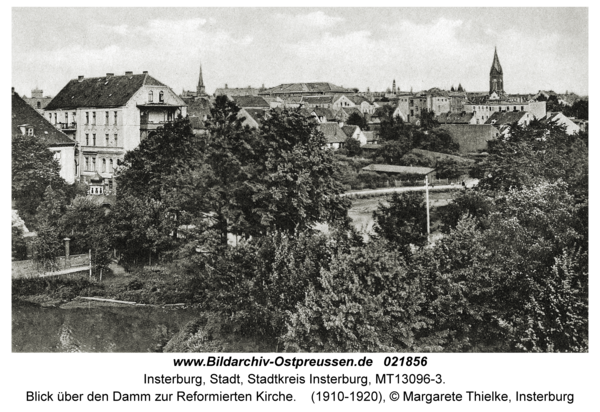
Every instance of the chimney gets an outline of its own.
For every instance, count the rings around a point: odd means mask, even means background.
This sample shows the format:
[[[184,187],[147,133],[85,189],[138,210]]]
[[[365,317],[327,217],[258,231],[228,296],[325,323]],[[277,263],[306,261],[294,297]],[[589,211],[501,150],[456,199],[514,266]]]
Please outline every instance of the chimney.
[[[114,73],[106,73],[106,77],[109,78],[113,77],[114,75]]]
[[[134,74],[133,73],[132,71],[126,71],[125,74],[126,76],[130,76]]]
[[[84,78],[84,76],[83,75],[79,75],[78,77],[78,81],[81,82]]]
[[[143,71],[143,74],[148,74],[148,71]]]

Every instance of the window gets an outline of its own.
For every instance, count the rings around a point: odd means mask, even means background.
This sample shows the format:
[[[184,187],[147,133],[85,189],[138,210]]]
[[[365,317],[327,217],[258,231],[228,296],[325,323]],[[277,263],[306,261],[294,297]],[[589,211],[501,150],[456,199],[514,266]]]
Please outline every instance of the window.
[[[72,115],[72,122],[75,123],[76,121],[76,112],[73,112]]]
[[[84,124],[89,125],[89,112],[86,112],[86,123]]]
[[[96,112],[92,112],[92,123],[93,121],[92,125],[96,125]]]
[[[32,128],[28,128],[27,131],[27,135],[29,136],[33,136],[34,134],[34,129]]]
[[[96,135],[95,133],[91,136],[93,136],[93,146],[96,146]]]
[[[108,186],[109,190],[112,190],[113,188],[113,179],[108,179]],[[111,161],[112,163],[112,160]]]
[[[109,134],[106,134],[105,136],[105,140],[106,144],[105,144],[108,148],[109,144]]]
[[[153,102],[153,91],[150,91],[148,95],[148,100],[149,102]]]
[[[56,126],[57,122],[57,113],[54,113],[54,123]]]
[[[115,111],[114,112],[114,125],[117,125],[117,117],[118,119],[117,113],[119,112]]]
[[[84,157],[84,170],[87,171],[88,169],[88,157],[86,157],[88,156]]]
[[[159,93],[159,102],[164,102],[164,93],[165,92],[161,91]]]
[[[92,166],[91,171],[96,171],[96,158],[91,158]]]
[[[89,146],[89,134],[86,133],[85,136],[86,146]]]
[[[114,134],[114,146],[117,147],[118,147],[118,134]]]
[[[111,172],[112,173],[114,169],[113,166],[114,168],[113,163],[113,159],[110,159],[109,162],[109,172]]]
[[[41,109],[41,102],[38,101],[37,104],[37,109]]]
[[[49,113],[48,117],[49,115],[49,120],[51,123],[52,119],[52,113]]]
[[[105,173],[107,172],[107,163],[105,158],[103,158],[102,163],[102,172]]]

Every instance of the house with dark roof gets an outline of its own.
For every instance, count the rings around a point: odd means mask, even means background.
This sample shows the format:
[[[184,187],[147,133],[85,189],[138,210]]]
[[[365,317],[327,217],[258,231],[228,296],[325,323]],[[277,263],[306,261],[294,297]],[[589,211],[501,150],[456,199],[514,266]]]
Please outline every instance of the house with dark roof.
[[[79,148],[80,181],[89,182],[97,171],[104,179],[109,191],[113,188],[113,173],[119,159],[123,159],[125,152],[136,148],[140,142],[160,127],[182,115],[187,116],[187,105],[171,88],[146,73],[138,74],[129,71],[122,75],[107,74],[101,77],[87,78],[81,76],[68,82],[46,107],[44,115],[51,123],[78,142]]]
[[[329,122],[333,122],[337,121],[336,114],[333,110],[329,109],[330,108],[314,107],[316,108],[312,108],[311,113],[315,118],[317,118],[320,123]]]
[[[267,110],[271,108],[270,104],[261,96],[236,96],[231,98],[239,108],[250,108]]]
[[[349,138],[344,132],[337,122],[327,122],[318,124],[318,128],[324,135],[327,140],[327,147],[335,149],[343,148],[344,142]]]
[[[12,133],[34,136],[46,142],[60,165],[60,175],[67,183],[73,183],[76,179],[78,175],[78,168],[76,160],[77,143],[64,133],[58,130],[42,115],[32,107],[13,90],[12,95]]]

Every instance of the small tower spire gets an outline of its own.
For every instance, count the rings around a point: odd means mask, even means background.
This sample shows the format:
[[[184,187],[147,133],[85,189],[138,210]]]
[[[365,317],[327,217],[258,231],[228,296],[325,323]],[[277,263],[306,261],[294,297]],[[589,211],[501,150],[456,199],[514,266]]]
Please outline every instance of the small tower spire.
[[[199,97],[205,95],[205,88],[203,80],[202,69],[202,67],[200,63],[199,72],[199,78],[197,88],[197,96]]]
[[[395,94],[396,94],[397,91],[396,86],[396,82],[394,78],[392,88],[392,93]]]

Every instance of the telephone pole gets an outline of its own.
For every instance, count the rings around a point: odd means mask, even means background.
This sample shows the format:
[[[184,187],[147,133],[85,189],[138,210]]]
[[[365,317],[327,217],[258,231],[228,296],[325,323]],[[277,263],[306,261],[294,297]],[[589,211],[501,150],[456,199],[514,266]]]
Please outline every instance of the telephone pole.
[[[428,244],[430,241],[430,222],[429,203],[428,180],[428,176],[426,174],[425,179],[425,186],[426,200],[427,220],[427,234]]]

